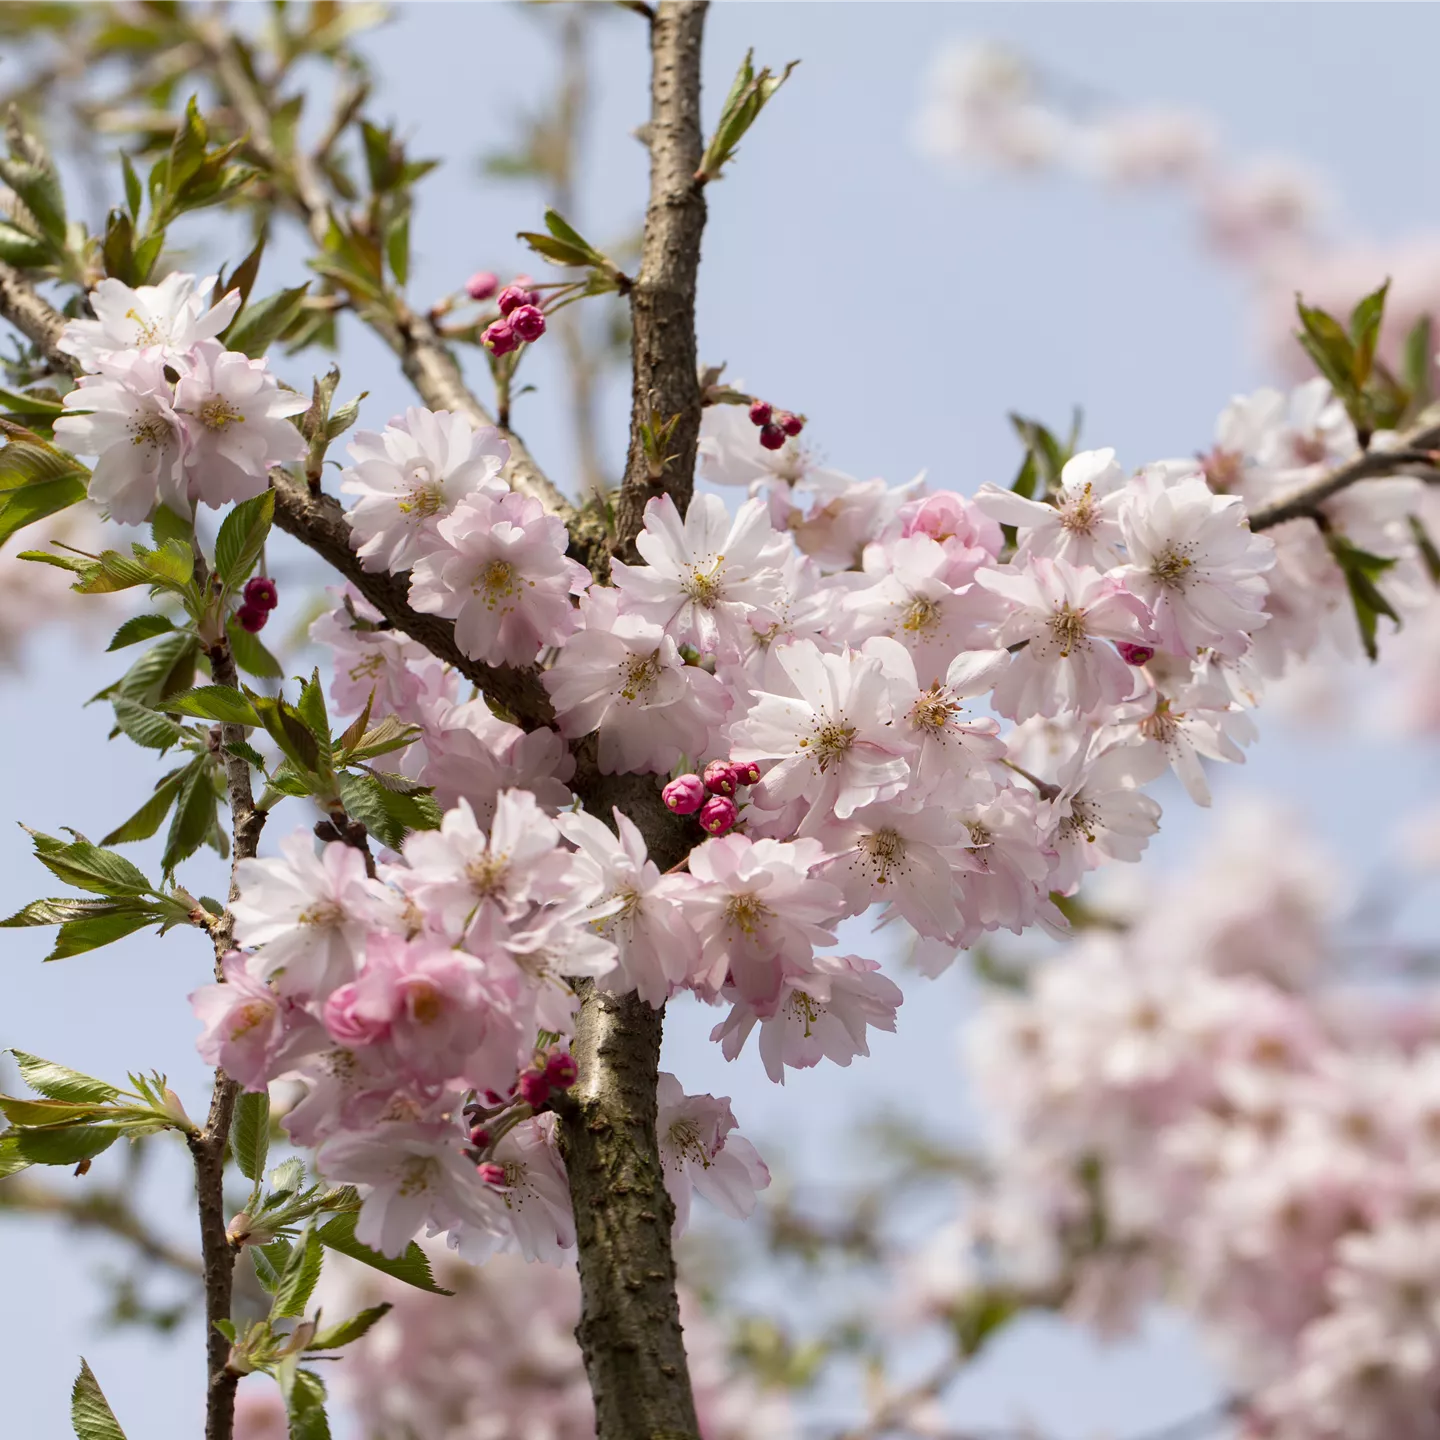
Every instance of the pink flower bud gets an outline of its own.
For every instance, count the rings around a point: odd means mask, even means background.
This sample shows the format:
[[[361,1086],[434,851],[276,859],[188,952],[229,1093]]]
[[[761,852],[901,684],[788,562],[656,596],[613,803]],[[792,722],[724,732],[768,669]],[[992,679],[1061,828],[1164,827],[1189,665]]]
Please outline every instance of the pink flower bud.
[[[254,634],[263,629],[269,619],[269,611],[256,605],[245,603],[240,606],[236,613],[236,617],[242,627],[248,632]]]
[[[470,1132],[469,1139],[472,1146],[483,1150],[489,1146],[491,1138],[490,1132],[484,1125],[475,1125]]]
[[[466,292],[471,299],[477,301],[484,301],[494,296],[499,288],[499,279],[493,272],[481,271],[472,275],[466,283]]]
[[[502,316],[509,316],[513,311],[522,306],[534,305],[539,296],[519,283],[512,283],[499,292],[497,304]]]
[[[1153,647],[1127,642],[1116,642],[1116,647],[1123,659],[1132,666],[1143,666],[1153,658],[1155,651]]]
[[[482,344],[498,357],[510,353],[518,347],[519,341],[511,325],[505,319],[490,324],[481,335]]]
[[[707,794],[703,780],[696,774],[684,774],[668,782],[662,792],[662,798],[667,808],[679,815],[693,814],[704,802]]]
[[[487,1105],[493,1107],[501,1105],[505,1102],[506,1098],[493,1090],[486,1090],[484,1093],[484,1099]]]
[[[759,782],[761,778],[761,772],[757,762],[731,762],[731,769],[735,776],[737,785],[753,785]]]
[[[717,759],[707,764],[702,776],[704,786],[712,795],[733,796],[737,788],[736,778],[729,762]]]
[[[546,1103],[550,1097],[550,1084],[543,1072],[527,1071],[519,1077],[518,1088],[521,1099],[533,1109],[538,1109]]]
[[[569,1052],[557,1050],[551,1053],[547,1059],[545,1069],[545,1078],[553,1089],[566,1090],[574,1084],[578,1075],[578,1068],[575,1061]]]
[[[274,610],[278,604],[278,591],[274,582],[267,577],[256,576],[249,580],[244,587],[244,603],[266,611]]]
[[[520,339],[528,343],[536,341],[545,333],[546,321],[543,311],[533,304],[520,305],[511,311],[508,318],[511,326]]]
[[[774,423],[780,427],[786,436],[793,437],[798,436],[804,428],[804,419],[788,411],[779,411],[774,416]]]
[[[505,1185],[506,1175],[504,1166],[493,1162],[483,1162],[477,1166],[477,1174],[482,1182],[486,1184],[499,1187]]]
[[[724,835],[735,825],[739,813],[732,799],[722,795],[713,795],[700,810],[699,821],[702,829],[712,836]]]
[[[765,426],[771,422],[773,412],[773,408],[770,403],[755,399],[749,407],[748,413],[751,423],[757,426]]]
[[[769,423],[761,427],[759,435],[760,444],[766,449],[775,450],[782,448],[786,440],[786,435],[781,427],[773,423]]]
[[[368,1045],[385,1038],[390,1028],[390,1019],[372,997],[367,1000],[358,984],[351,982],[340,986],[331,993],[323,1006],[322,1019],[326,1029],[334,1040],[345,1046]]]

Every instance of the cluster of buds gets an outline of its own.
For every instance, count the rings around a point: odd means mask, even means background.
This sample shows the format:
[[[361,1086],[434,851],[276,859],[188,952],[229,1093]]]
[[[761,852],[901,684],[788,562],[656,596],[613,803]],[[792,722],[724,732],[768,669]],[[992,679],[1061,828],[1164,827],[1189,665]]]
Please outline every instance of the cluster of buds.
[[[498,291],[495,297],[501,317],[487,326],[481,337],[482,343],[497,358],[516,350],[521,343],[533,343],[546,332],[546,317],[539,303],[539,292],[529,289],[529,277],[522,276]],[[477,282],[494,283],[497,277],[488,272],[472,277],[466,290],[475,298],[489,298],[490,290],[483,296],[476,296],[476,289],[486,289]]]
[[[786,439],[798,436],[803,430],[805,422],[804,417],[785,410],[777,410],[768,402],[756,399],[750,405],[748,411],[749,420],[760,429],[760,444],[768,450],[779,450],[785,443]]]
[[[263,629],[268,621],[270,614],[278,605],[278,592],[275,583],[267,577],[257,576],[247,581],[243,594],[243,600],[236,613],[236,617],[240,624],[247,632],[256,633]]]
[[[521,1073],[507,1097],[491,1091],[486,1091],[482,1102],[474,1102],[465,1108],[472,1123],[469,1132],[469,1154],[481,1179],[488,1184],[500,1185],[505,1183],[504,1167],[490,1158],[497,1143],[514,1126],[542,1108],[554,1095],[568,1090],[575,1084],[578,1074],[576,1062],[567,1050],[557,1047],[545,1052],[537,1051],[533,1064]]]
[[[755,762],[741,763],[716,759],[709,763],[701,774],[687,773],[674,778],[663,788],[662,799],[669,810],[680,815],[695,815],[700,826],[708,835],[719,836],[728,833],[738,821],[739,810],[736,798],[740,789],[758,782],[762,775]]]

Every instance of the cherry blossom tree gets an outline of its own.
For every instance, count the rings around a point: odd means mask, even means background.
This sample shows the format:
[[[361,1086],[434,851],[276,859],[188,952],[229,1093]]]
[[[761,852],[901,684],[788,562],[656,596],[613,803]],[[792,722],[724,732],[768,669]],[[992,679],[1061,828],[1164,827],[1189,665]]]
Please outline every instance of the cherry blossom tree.
[[[1196,805],[1210,803],[1204,762],[1236,764],[1264,728],[1264,687],[1339,653],[1380,654],[1398,623],[1434,608],[1438,420],[1423,377],[1376,358],[1387,306],[1384,277],[1342,317],[1301,302],[1300,338],[1319,378],[1233,402],[1203,457],[1120,457],[1024,420],[1019,475],[975,495],[856,479],[816,463],[806,416],[729,383],[701,352],[694,309],[712,191],[791,73],[743,62],[707,129],[701,110],[702,0],[625,5],[650,47],[649,193],[636,257],[596,248],[557,205],[519,239],[561,279],[482,272],[424,311],[406,293],[428,166],[374,119],[348,36],[363,8],[280,9],[263,39],[210,10],[150,6],[52,19],[167,110],[129,133],[103,234],[70,217],[62,174],[17,110],[1,165],[0,313],[20,338],[2,400],[0,539],[37,537],[10,562],[67,574],[80,597],[132,595],[108,650],[147,647],[103,692],[120,735],[173,761],[143,806],[98,841],[31,830],[36,861],[72,893],[35,899],[3,924],[56,927],[55,960],[152,928],[213,951],[213,978],[191,989],[199,1052],[216,1072],[203,1120],[154,1072],[119,1085],[17,1050],[28,1097],[1,1097],[0,1187],[169,1131],[194,1159],[200,1259],[128,1221],[111,1228],[204,1285],[207,1438],[329,1435],[323,1361],[351,1349],[340,1379],[379,1440],[395,1436],[783,1436],[792,1418],[709,1339],[697,1297],[677,1286],[675,1243],[702,1202],[743,1220],[772,1178],[731,1104],[659,1069],[663,1013],[680,995],[724,1009],[710,1037],[731,1060],[754,1044],[768,1077],[869,1055],[869,1032],[902,1026],[906,993],[873,957],[841,953],[840,922],[864,915],[906,937],[925,976],[1013,937],[1080,936],[980,1016],[973,1047],[999,1139],[976,1203],[934,1242],[915,1311],[950,1325],[957,1359],[912,1390],[881,1385],[859,1437],[916,1431],[955,1367],[1024,1304],[1066,1308],[1115,1326],[1167,1280],[1238,1349],[1236,1414],[1258,1435],[1434,1434],[1440,1327],[1412,1270],[1432,1266],[1433,1043],[1388,1011],[1336,1018],[1318,975],[1325,939],[1285,934],[1295,890],[1313,877],[1277,842],[1235,877],[1111,911],[1092,904],[1091,871],[1140,862],[1162,812],[1148,786],[1173,767]],[[520,366],[596,305],[623,309],[633,381],[628,448],[619,480],[554,481],[511,425]],[[285,598],[268,561],[279,530],[334,573],[312,635],[331,661],[295,682],[259,637]],[[389,347],[418,402],[387,420],[304,367],[355,324]],[[1056,121],[996,72],[964,81],[964,122],[1012,159],[1053,143]],[[204,276],[171,261],[192,213],[251,219],[258,237]],[[271,222],[304,231],[311,279],[258,296]],[[301,58],[330,69],[335,110],[318,138],[300,134]],[[124,1435],[87,1364],[73,1397],[80,1440]],[[205,846],[231,863],[225,900],[194,893]],[[158,873],[146,874],[120,849],[169,825]],[[88,548],[58,528],[79,512],[108,527]],[[477,396],[458,357],[470,349],[494,399]]]

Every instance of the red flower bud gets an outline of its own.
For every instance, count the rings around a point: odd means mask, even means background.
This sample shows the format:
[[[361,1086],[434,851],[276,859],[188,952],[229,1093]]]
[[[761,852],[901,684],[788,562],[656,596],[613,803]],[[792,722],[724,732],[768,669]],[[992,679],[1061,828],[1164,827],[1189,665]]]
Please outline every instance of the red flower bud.
[[[737,787],[736,777],[729,762],[721,760],[715,760],[706,765],[702,777],[705,787],[712,795],[733,796]]]
[[[770,403],[755,399],[749,407],[748,414],[750,421],[757,426],[765,426],[771,422],[773,412],[773,408]]]
[[[246,602],[240,606],[236,613],[236,617],[242,627],[249,633],[257,633],[265,627],[269,617],[269,611]]]
[[[786,440],[785,432],[777,424],[769,423],[761,427],[759,435],[760,444],[766,449],[775,450],[782,448]]]
[[[495,295],[499,287],[498,277],[492,272],[480,271],[472,275],[466,283],[465,289],[469,297],[477,302],[489,299]]]
[[[678,777],[667,783],[662,792],[663,803],[673,812],[682,815],[692,814],[703,804],[707,793],[701,778],[694,774],[685,774]]]
[[[483,1162],[477,1166],[477,1174],[483,1183],[494,1186],[504,1186],[506,1178],[505,1166],[492,1162]]]
[[[761,778],[761,772],[757,762],[731,762],[731,768],[734,774],[738,785],[753,785],[759,782]]]
[[[518,347],[519,340],[510,324],[505,320],[499,320],[488,326],[481,336],[482,344],[498,357],[510,353]]]
[[[522,306],[535,305],[538,295],[519,283],[512,283],[499,292],[497,304],[502,316],[508,316],[516,309]]]
[[[509,314],[509,323],[520,340],[530,343],[536,341],[545,333],[546,319],[543,311],[533,304],[517,306]]]
[[[250,579],[244,587],[244,603],[266,611],[274,610],[278,604],[278,591],[274,582],[267,577],[256,576]]]
[[[699,822],[702,829],[712,836],[719,836],[728,832],[734,825],[738,817],[738,811],[733,801],[724,795],[714,795],[706,803],[699,813]]]
[[[518,1088],[521,1099],[533,1109],[538,1109],[548,1101],[551,1088],[545,1074],[537,1071],[527,1071],[519,1077]]]
[[[775,414],[774,423],[780,427],[786,436],[791,437],[799,436],[804,427],[804,419],[788,411],[780,411]]]
[[[578,1068],[575,1061],[569,1052],[557,1050],[551,1053],[546,1061],[545,1078],[553,1089],[566,1090],[574,1084],[578,1074]]]
[[[1152,659],[1155,653],[1154,647],[1126,642],[1117,642],[1116,647],[1122,659],[1127,663],[1133,666],[1143,666]]]
[[[482,1125],[476,1125],[471,1129],[469,1137],[470,1145],[483,1150],[489,1146],[491,1138],[489,1129]]]

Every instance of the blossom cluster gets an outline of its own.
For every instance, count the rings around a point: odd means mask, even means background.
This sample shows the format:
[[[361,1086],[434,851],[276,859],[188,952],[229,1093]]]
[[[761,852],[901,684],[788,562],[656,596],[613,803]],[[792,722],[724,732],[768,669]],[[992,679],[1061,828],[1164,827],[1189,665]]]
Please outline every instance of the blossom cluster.
[[[127,287],[116,279],[103,280],[89,295],[95,319],[70,321],[58,345],[85,369],[54,426],[55,439],[79,454],[98,457],[89,484],[89,497],[119,523],[138,524],[148,519],[158,504],[187,517],[198,501],[215,508],[264,493],[270,466],[299,460],[305,453],[304,439],[288,419],[309,407],[306,398],[281,388],[265,361],[225,349],[220,339],[241,305],[240,293],[233,290],[211,306],[205,298],[216,282],[175,271],[156,286]]]
[[[1139,906],[1114,910],[1115,928],[1090,933],[1032,974],[1027,992],[990,995],[969,1035],[973,1073],[994,1125],[995,1183],[924,1262],[928,1306],[944,1310],[978,1279],[1067,1295],[1070,1312],[1109,1331],[1130,1327],[1146,1305],[1165,1299],[1195,1313],[1227,1363],[1246,1433],[1290,1440],[1436,1436],[1440,1368],[1440,1234],[1435,1224],[1440,1133],[1440,1041],[1433,1008],[1397,988],[1357,983],[1339,922],[1344,870],[1313,850],[1292,818],[1257,807],[1235,815],[1214,837],[1214,852]],[[937,1282],[941,1249],[949,1254],[949,1284]]]

